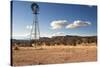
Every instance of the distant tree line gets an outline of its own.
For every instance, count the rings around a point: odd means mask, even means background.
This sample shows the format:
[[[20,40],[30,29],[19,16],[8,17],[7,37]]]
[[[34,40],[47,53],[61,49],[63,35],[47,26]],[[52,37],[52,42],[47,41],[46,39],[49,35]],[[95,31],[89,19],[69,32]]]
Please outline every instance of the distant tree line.
[[[80,45],[83,43],[87,45],[88,44],[92,45],[89,43],[96,43],[97,45],[97,36],[88,36],[84,37],[80,36],[70,36],[66,35],[68,36],[55,36],[51,38],[46,37],[42,37],[38,40],[30,40],[32,41],[28,40],[21,40],[11,39],[12,45],[13,46],[17,44],[19,46],[28,47],[26,46],[30,47],[28,46],[32,47],[33,46],[31,45],[36,43],[38,47],[39,46],[44,45],[50,46],[59,45],[66,45],[64,46],[71,45],[73,46]]]

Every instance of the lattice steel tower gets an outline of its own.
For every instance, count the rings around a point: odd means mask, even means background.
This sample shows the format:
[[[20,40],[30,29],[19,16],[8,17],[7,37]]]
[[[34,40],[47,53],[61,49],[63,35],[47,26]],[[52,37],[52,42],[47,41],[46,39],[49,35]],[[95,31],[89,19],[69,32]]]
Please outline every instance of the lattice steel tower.
[[[33,42],[35,47],[39,44],[38,43],[40,36],[39,24],[38,20],[39,8],[38,4],[34,3],[32,3],[31,7],[33,14],[33,20],[31,32],[30,37],[31,41],[35,41],[30,43],[32,44]]]

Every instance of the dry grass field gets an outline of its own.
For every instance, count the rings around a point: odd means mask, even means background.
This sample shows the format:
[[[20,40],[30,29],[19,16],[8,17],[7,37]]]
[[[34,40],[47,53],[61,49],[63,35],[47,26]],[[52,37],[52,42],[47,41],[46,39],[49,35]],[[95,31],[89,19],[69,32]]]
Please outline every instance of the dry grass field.
[[[62,46],[64,45],[60,46],[62,45],[58,46],[42,46],[42,49],[41,47],[37,47],[36,49],[33,47],[19,47],[19,50],[15,50],[13,49],[12,57],[13,63],[14,66],[18,66],[29,65],[35,65],[46,64],[50,64],[65,63],[80,62],[92,61],[96,61],[97,59],[97,48],[94,43],[92,46]]]

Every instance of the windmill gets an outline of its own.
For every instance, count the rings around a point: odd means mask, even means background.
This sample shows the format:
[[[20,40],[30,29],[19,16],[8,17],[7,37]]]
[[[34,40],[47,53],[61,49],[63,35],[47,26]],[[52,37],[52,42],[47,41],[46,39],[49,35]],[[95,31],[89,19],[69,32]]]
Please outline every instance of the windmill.
[[[38,44],[38,42],[40,38],[40,33],[39,26],[38,17],[39,11],[39,7],[37,3],[33,3],[32,2],[31,7],[33,14],[33,20],[32,27],[30,35],[30,40],[31,44],[30,42],[31,46],[33,42],[32,42],[34,39],[34,43],[35,49]]]

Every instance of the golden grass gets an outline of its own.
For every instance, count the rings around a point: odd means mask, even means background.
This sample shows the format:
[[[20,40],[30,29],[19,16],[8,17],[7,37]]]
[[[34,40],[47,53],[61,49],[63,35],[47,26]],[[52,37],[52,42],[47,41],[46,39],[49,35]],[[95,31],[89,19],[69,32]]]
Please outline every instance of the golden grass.
[[[95,45],[91,46],[65,46],[62,45],[58,46],[42,46],[42,50],[41,47],[33,48],[35,47],[19,47],[19,50],[13,50],[13,54],[12,52],[13,58],[12,58],[13,60],[13,65],[16,66],[31,65],[47,64],[53,64],[62,63],[77,62],[81,62],[92,61],[96,61],[97,59],[97,47]]]

